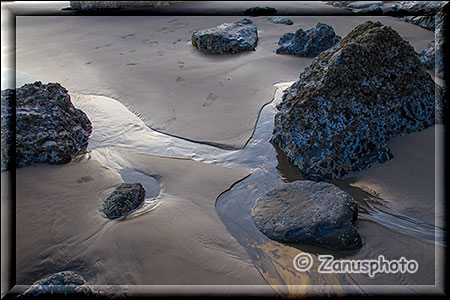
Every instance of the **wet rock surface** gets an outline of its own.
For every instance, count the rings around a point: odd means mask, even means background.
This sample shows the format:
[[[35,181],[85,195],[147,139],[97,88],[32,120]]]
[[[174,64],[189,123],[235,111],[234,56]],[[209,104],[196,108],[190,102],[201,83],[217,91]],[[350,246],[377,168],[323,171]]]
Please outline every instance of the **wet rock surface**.
[[[356,203],[352,197],[334,185],[325,182],[297,181],[290,183],[282,183],[259,198],[252,210],[252,218],[258,229],[271,239],[284,242],[311,244],[333,249],[343,250],[360,248],[362,245],[361,238],[356,228],[353,224],[356,220],[358,211]]]
[[[308,29],[306,32],[300,28],[294,33],[287,33],[282,36],[279,41],[280,46],[276,51],[277,54],[290,54],[300,56],[313,57],[330,48],[342,39],[341,37],[335,34],[334,30],[331,26],[322,23],[318,23],[315,28]]]
[[[257,28],[250,19],[245,18],[237,22],[231,23],[225,23],[213,28],[197,31],[194,32],[191,39],[193,44],[199,51],[216,54],[229,53],[234,53],[251,50],[254,51],[258,41]]]
[[[141,206],[145,199],[146,191],[140,183],[123,183],[114,190],[107,198],[104,203],[103,212],[108,219],[112,220],[126,216],[134,210]]]
[[[33,296],[56,295],[71,295],[76,294],[80,296],[93,296],[97,294],[92,288],[87,285],[87,283],[82,276],[74,272],[70,271],[62,271],[54,274],[35,282],[24,294],[26,296]]]
[[[422,130],[434,124],[435,118],[435,84],[432,78],[424,69],[413,47],[399,36],[393,29],[380,23],[367,22],[356,27],[340,42],[330,49],[317,56],[309,67],[300,75],[300,79],[285,91],[281,102],[277,107],[279,111],[275,116],[272,140],[300,170],[306,178],[314,180],[329,178],[339,179],[349,173],[366,169],[376,162],[381,163],[389,160],[392,156],[386,142],[394,136]]]
[[[20,88],[4,90],[1,94],[2,112],[2,171],[7,169],[10,159],[8,143],[13,142],[14,133],[12,129],[12,107],[16,106],[15,133],[16,159],[16,168],[33,165],[37,163],[60,164],[67,163],[88,144],[88,139],[92,131],[92,125],[85,113],[73,106],[67,90],[58,83],[43,84],[39,81],[32,84],[26,84]]]
[[[268,21],[277,24],[281,24],[290,25],[294,24],[292,20],[286,17],[272,16],[271,16],[267,18]]]
[[[257,16],[272,15],[276,14],[277,10],[275,8],[267,6],[262,7],[256,6],[257,7],[252,7],[247,9],[244,11],[244,15],[253,16]]]

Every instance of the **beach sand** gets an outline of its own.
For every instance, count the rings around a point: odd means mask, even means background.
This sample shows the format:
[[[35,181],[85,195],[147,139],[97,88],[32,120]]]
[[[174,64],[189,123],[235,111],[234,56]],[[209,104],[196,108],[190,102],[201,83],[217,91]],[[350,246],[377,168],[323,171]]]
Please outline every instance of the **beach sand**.
[[[96,148],[68,164],[57,166],[38,165],[17,170],[16,229],[17,285],[28,285],[48,274],[68,269],[80,272],[91,285],[109,285],[110,293],[130,293],[139,288],[151,293],[217,291],[221,294],[247,293],[304,295],[305,287],[287,287],[282,284],[311,283],[308,289],[315,292],[313,284],[346,283],[348,278],[296,276],[291,263],[298,249],[273,242],[257,244],[254,257],[228,226],[239,222],[219,217],[214,203],[220,195],[255,170],[225,167],[186,159],[169,158],[146,154],[144,141],[139,141],[139,151],[132,151],[141,135],[132,135],[133,128],[124,128],[124,135],[131,144],[116,145],[94,128]],[[242,149],[251,138],[262,106],[272,100],[275,82],[294,81],[313,59],[275,54],[279,37],[285,33],[313,27],[319,22],[330,24],[342,38],[357,25],[368,20],[379,21],[394,28],[420,52],[434,37],[434,33],[392,17],[293,16],[294,25],[290,26],[269,23],[265,17],[251,17],[258,28],[259,41],[256,51],[229,55],[209,55],[201,53],[191,45],[190,38],[194,31],[242,19],[242,16],[170,16],[170,8],[163,8],[160,16],[17,16],[16,49],[10,46],[4,54],[4,67],[15,68],[10,62],[15,50],[17,70],[45,82],[59,82],[73,94],[108,96],[119,101],[151,128],[184,139],[231,149]],[[439,176],[434,177],[434,129],[393,139],[390,145],[395,159],[348,178],[342,183],[375,192],[394,207],[441,227],[443,212],[434,208],[434,184]],[[136,217],[118,221],[107,221],[101,214],[102,201],[122,180],[117,169],[131,169],[149,176],[161,184],[156,209]],[[371,248],[360,255],[374,255],[383,249],[397,258],[393,248],[410,247],[410,255],[421,255],[423,264],[432,264],[436,256],[429,254],[437,248],[431,243],[415,242],[416,237],[406,237],[367,218],[359,221],[361,235]],[[234,201],[233,211],[248,210],[250,206],[245,194],[240,194]],[[177,145],[172,143],[166,151],[157,146],[157,136],[153,142],[160,156],[169,156]],[[348,281],[370,285],[366,277],[356,277]],[[186,3],[185,9],[195,11],[203,3]],[[289,171],[286,163],[279,168],[285,176]],[[443,127],[436,127],[437,137],[442,138]],[[120,137],[119,127],[111,127],[116,137]],[[133,285],[124,291],[113,285]],[[327,10],[343,12],[336,8],[321,4]],[[240,2],[238,7],[251,6],[257,5]],[[407,283],[419,282],[420,274]],[[109,125],[105,114],[103,126]],[[171,290],[167,285],[180,285]],[[405,283],[401,277],[395,284]],[[2,212],[5,197],[2,191]],[[428,285],[434,278],[424,280]]]
[[[245,252],[228,232],[220,221],[215,210],[215,199],[233,184],[249,174],[248,170],[227,168],[181,159],[166,158],[149,155],[100,149],[77,158],[69,164],[57,166],[38,165],[17,170],[16,228],[17,236],[17,284],[30,284],[44,275],[64,270],[71,270],[81,273],[91,285],[265,285],[265,281],[254,267]],[[122,180],[118,173],[103,166],[96,158],[118,161],[127,166],[154,178],[160,183],[161,191],[158,197],[158,205],[154,210],[134,218],[118,221],[109,221],[101,215],[102,202],[107,196]],[[262,287],[265,293],[270,293],[270,289]],[[231,294],[234,289],[228,288]]]
[[[102,95],[117,99],[137,115],[150,127],[162,132],[198,142],[207,143],[230,149],[243,148],[251,136],[261,107],[272,99],[273,83],[296,80],[303,69],[311,63],[312,58],[307,58],[274,54],[279,38],[285,33],[295,31],[299,28],[309,29],[321,21],[330,25],[343,37],[357,25],[368,20],[379,21],[394,28],[420,52],[435,37],[432,32],[392,17],[343,17],[299,16],[291,17],[295,24],[291,26],[269,23],[264,16],[251,18],[258,28],[259,41],[256,50],[232,55],[209,55],[200,52],[190,44],[191,35],[195,30],[208,28],[242,19],[238,16],[17,16],[16,20],[16,68],[38,78],[44,82],[59,82],[71,92]]]

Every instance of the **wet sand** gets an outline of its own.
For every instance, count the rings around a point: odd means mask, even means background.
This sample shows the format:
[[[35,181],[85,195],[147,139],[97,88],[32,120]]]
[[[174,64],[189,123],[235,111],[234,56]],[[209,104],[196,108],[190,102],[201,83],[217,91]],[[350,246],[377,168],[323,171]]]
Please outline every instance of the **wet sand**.
[[[433,38],[432,32],[391,17],[291,16],[295,24],[291,26],[268,23],[263,16],[252,18],[258,28],[259,40],[256,51],[234,55],[213,56],[200,53],[190,45],[191,32],[243,18],[238,16],[24,16],[17,18],[17,70],[44,81],[57,81],[70,90],[76,105],[83,106],[95,125],[89,148],[90,153],[66,165],[60,166],[41,165],[17,170],[17,268],[17,284],[29,284],[49,273],[70,269],[80,272],[92,285],[110,285],[110,293],[125,292],[111,285],[133,285],[125,289],[131,292],[140,288],[149,292],[170,293],[162,285],[194,285],[187,290],[196,293],[203,290],[198,284],[208,285],[208,293],[251,293],[293,295],[338,292],[358,293],[370,292],[370,288],[351,287],[345,284],[433,284],[434,276],[423,278],[423,273],[407,278],[383,277],[375,282],[364,277],[300,275],[292,269],[292,258],[301,251],[316,251],[271,242],[255,229],[248,212],[258,195],[276,181],[297,179],[295,172],[290,174],[288,164],[267,141],[273,117],[259,114],[262,106],[272,100],[276,82],[295,80],[312,59],[274,54],[279,37],[284,33],[313,27],[318,21],[330,24],[341,37],[365,20],[378,20],[393,27],[420,52]],[[398,222],[405,214],[431,225],[441,226],[443,222],[433,220],[434,195],[433,132],[429,130],[392,140],[393,160],[341,182],[347,189],[359,194],[374,190],[379,197],[389,202],[389,209],[397,209],[401,212],[391,226],[383,214],[371,219],[369,212],[359,220],[359,229],[367,245],[356,257],[366,258],[386,252],[397,259],[405,247],[425,265],[433,264],[436,246],[418,233],[396,231],[400,226]],[[128,178],[147,176],[160,184],[156,208],[136,217],[117,222],[108,221],[100,215],[101,203],[110,191],[123,180],[121,170],[132,170]],[[125,105],[129,110],[115,102],[81,94],[109,96]],[[215,145],[227,149],[244,149],[233,152],[185,140]],[[153,132],[147,126],[182,139]],[[193,159],[198,161],[161,157],[149,154]],[[262,127],[253,132],[259,115]],[[434,270],[427,269],[427,276]],[[179,286],[179,292],[187,287]]]
[[[17,170],[17,197],[16,201],[17,219],[17,283],[26,285],[47,274],[68,269],[81,273],[92,285],[265,285],[264,281],[252,264],[245,252],[227,231],[218,218],[215,209],[215,199],[233,184],[249,174],[249,170],[228,168],[200,163],[189,160],[158,157],[149,155],[100,149],[91,152],[66,165],[58,166],[38,165]],[[118,161],[123,167],[132,168],[156,179],[161,188],[156,209],[139,216],[119,221],[109,221],[100,214],[104,198],[123,180],[118,173],[103,166],[98,160]]]
[[[191,45],[190,38],[195,30],[213,27],[223,23],[241,20],[239,16],[24,16],[18,16],[16,30],[17,34],[16,69],[40,78],[44,82],[59,82],[72,92],[107,96],[118,100],[144,121],[147,126],[159,131],[193,141],[211,144],[228,149],[239,149],[244,147],[251,136],[261,107],[271,99],[274,83],[295,80],[312,59],[292,56],[275,54],[279,38],[286,32],[293,32],[299,28],[309,29],[319,22],[324,22],[333,26],[337,34],[344,36],[357,25],[368,20],[378,20],[394,28],[420,52],[434,38],[432,32],[392,17],[344,17],[299,16],[291,17],[295,24],[291,26],[269,23],[264,16],[251,18],[258,28],[259,41],[256,50],[232,55],[209,55],[200,52]]]

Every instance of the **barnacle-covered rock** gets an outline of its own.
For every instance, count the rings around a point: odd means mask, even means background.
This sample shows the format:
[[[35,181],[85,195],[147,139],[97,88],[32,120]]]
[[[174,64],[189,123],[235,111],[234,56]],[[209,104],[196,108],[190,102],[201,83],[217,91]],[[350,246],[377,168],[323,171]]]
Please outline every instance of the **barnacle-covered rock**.
[[[37,281],[26,291],[24,293],[25,296],[31,295],[29,296],[62,295],[60,296],[68,295],[87,296],[93,296],[97,294],[92,288],[87,285],[87,283],[82,276],[74,272],[70,271],[62,271],[54,274]]]
[[[275,16],[271,16],[267,18],[268,21],[273,23],[278,24],[292,25],[293,23],[294,22],[290,19],[286,17]]]
[[[432,78],[424,69],[413,47],[391,28],[380,23],[367,22],[356,27],[341,41],[332,48],[321,53],[301,75],[299,81],[286,91],[281,102],[277,107],[279,111],[275,116],[273,135],[271,141],[279,147],[302,172],[308,179],[319,180],[326,178],[338,179],[349,173],[366,169],[376,162],[383,163],[392,157],[386,142],[396,135],[422,130],[434,124],[435,118],[435,84]]]
[[[339,188],[329,183],[308,181],[298,181],[290,183],[283,183],[266,193],[258,199],[252,210],[252,217],[258,229],[271,239],[282,242],[313,244],[333,249],[346,250],[360,248],[362,244],[360,235],[353,224],[357,218],[357,205],[351,196]]]
[[[315,28],[308,29],[306,32],[300,28],[295,33],[287,33],[282,36],[279,41],[280,46],[276,51],[277,54],[290,54],[298,56],[314,57],[323,51],[328,49],[341,40],[340,36],[336,35],[334,29],[329,25],[321,23],[318,23]]]
[[[103,212],[108,219],[112,220],[123,217],[127,215],[131,212],[139,207],[144,202],[145,198],[146,191],[140,183],[123,183],[116,188],[107,198],[104,203]]]
[[[257,28],[250,19],[245,18],[237,22],[231,23],[225,23],[213,28],[197,31],[194,32],[191,39],[194,46],[201,51],[214,54],[231,53],[236,53],[242,51],[246,51],[250,50],[254,51],[258,41]]]
[[[16,118],[15,123],[16,167],[20,168],[38,163],[61,164],[70,162],[74,156],[88,144],[88,139],[92,131],[92,125],[85,113],[73,106],[67,90],[58,83],[43,84],[38,81],[32,84],[26,84],[16,89],[8,89],[1,92],[2,120],[1,126],[2,134],[2,171],[7,169],[10,160],[9,145],[13,141],[12,120],[12,109],[15,105]]]

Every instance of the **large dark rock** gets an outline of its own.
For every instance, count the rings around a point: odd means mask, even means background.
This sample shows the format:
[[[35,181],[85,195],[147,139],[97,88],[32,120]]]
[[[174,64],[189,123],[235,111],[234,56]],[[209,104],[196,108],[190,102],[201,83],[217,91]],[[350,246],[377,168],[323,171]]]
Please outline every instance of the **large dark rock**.
[[[2,171],[7,169],[10,157],[9,148],[9,143],[14,140],[14,134],[12,126],[12,109],[15,104],[16,112],[15,140],[16,148],[16,167],[20,168],[38,163],[59,164],[67,163],[88,144],[88,138],[92,131],[91,123],[84,112],[74,107],[67,90],[58,83],[43,84],[39,81],[32,84],[26,84],[20,88],[1,91],[2,119],[1,127],[2,133]]]
[[[87,285],[87,283],[82,276],[78,274],[71,271],[62,271],[54,274],[37,281],[26,291],[24,293],[25,296],[29,295],[33,296],[56,295],[71,295],[75,294],[81,297],[86,296],[93,296],[97,294],[92,288]]]
[[[375,4],[368,7],[369,8],[362,9],[356,12],[359,15],[383,15],[384,12],[382,8],[378,5]]]
[[[359,233],[353,224],[357,218],[357,206],[352,197],[334,185],[324,182],[300,181],[289,183],[284,183],[271,190],[258,199],[252,210],[252,216],[257,228],[270,238],[277,241],[286,242],[312,244],[339,250],[360,248],[362,244]]]
[[[237,22],[231,23],[225,23],[213,28],[197,31],[194,32],[191,39],[194,46],[201,51],[214,54],[231,53],[236,53],[242,51],[246,51],[250,50],[254,51],[258,41],[257,28],[250,19],[245,18]]]
[[[255,6],[257,7],[252,7],[247,9],[244,11],[244,15],[253,16],[259,16],[272,15],[276,14],[277,10],[275,8],[267,6],[261,7]]]
[[[306,32],[300,28],[295,33],[287,33],[282,36],[279,41],[280,46],[276,51],[277,54],[290,54],[300,56],[313,57],[325,50],[329,49],[339,41],[341,40],[341,37],[336,35],[332,27],[326,24],[318,23],[315,28],[308,29]]]
[[[422,130],[434,124],[435,114],[435,84],[432,78],[424,69],[413,47],[391,28],[380,23],[367,22],[356,27],[340,42],[330,49],[317,56],[309,67],[301,74],[299,80],[285,92],[281,102],[277,107],[279,111],[275,116],[273,135],[271,141],[280,148],[308,179],[319,180],[326,178],[341,178],[348,173],[366,169],[376,162],[383,163],[392,157],[386,143],[394,136]]]
[[[392,13],[396,16],[402,17],[405,21],[422,27],[431,30],[435,31],[435,16],[449,1],[400,1],[395,3]]]
[[[346,6],[350,8],[360,9],[364,9],[368,8],[372,6],[381,6],[383,5],[383,1],[351,1],[351,3],[348,3]]]
[[[108,219],[112,220],[123,217],[127,215],[134,210],[141,206],[145,199],[146,191],[140,183],[123,183],[114,190],[107,198],[104,203],[103,212]]]

